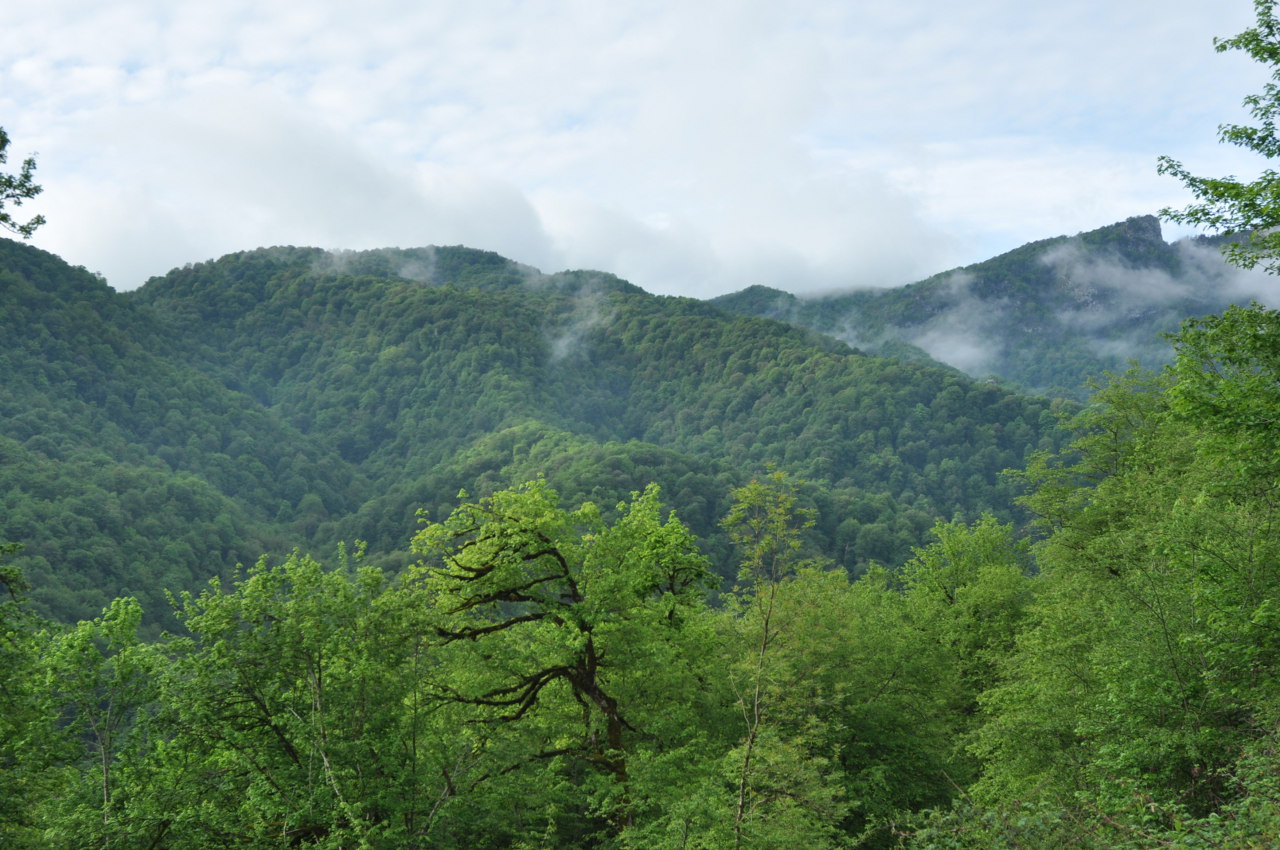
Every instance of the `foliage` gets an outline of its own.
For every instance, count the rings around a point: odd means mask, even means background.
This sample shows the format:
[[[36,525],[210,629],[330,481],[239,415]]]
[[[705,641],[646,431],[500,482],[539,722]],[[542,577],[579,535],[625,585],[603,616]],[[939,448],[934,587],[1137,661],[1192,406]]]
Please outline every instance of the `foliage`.
[[[981,697],[986,717],[973,743],[986,766],[974,795],[991,807],[1016,799],[1059,810],[1069,819],[1088,826],[1101,817],[1137,846],[1157,844],[1167,835],[1241,831],[1237,816],[1257,827],[1270,822],[1270,794],[1239,778],[1245,769],[1254,778],[1259,760],[1271,766],[1277,715],[1274,685],[1279,657],[1274,627],[1277,575],[1274,436],[1263,416],[1276,375],[1273,363],[1259,355],[1258,337],[1267,340],[1277,329],[1277,316],[1258,307],[1191,323],[1174,340],[1179,359],[1165,378],[1133,373],[1099,392],[1096,405],[1081,416],[1072,455],[1033,465],[1028,474],[1037,488],[1028,501],[1052,532],[1035,550],[1042,574],[1025,629],[998,668],[1000,680]]]
[[[140,767],[128,757],[139,750],[150,731],[148,710],[155,697],[154,676],[158,669],[152,648],[140,640],[141,609],[135,599],[117,598],[99,617],[66,630],[43,635],[46,646],[40,667],[45,677],[42,694],[59,721],[58,760],[66,765],[54,797],[60,804],[47,814],[46,839],[61,846],[114,846],[138,834],[128,790],[131,775]]]
[[[1262,470],[1280,460],[1276,455],[1280,426],[1280,391],[1275,378],[1280,372],[1280,313],[1255,304],[1247,308],[1233,307],[1221,314],[1188,321],[1173,340],[1178,356],[1173,371],[1178,381],[1169,392],[1170,405],[1179,417],[1222,437],[1224,449],[1229,446],[1238,452],[1239,460],[1250,467],[1247,474],[1259,477]]]
[[[37,228],[45,223],[43,215],[36,215],[25,223],[15,219],[12,212],[5,209],[6,206],[13,208],[22,206],[24,202],[33,198],[41,193],[42,187],[35,182],[33,177],[36,165],[34,157],[28,157],[23,161],[20,171],[16,174],[0,173],[0,227],[17,234],[24,238],[29,238]],[[7,163],[10,138],[4,129],[0,127],[0,165]]]
[[[414,539],[414,547],[425,559],[408,574],[408,584],[435,613],[432,627],[439,641],[439,674],[427,684],[429,699],[457,708],[474,731],[473,747],[498,760],[490,769],[503,774],[528,771],[544,764],[577,787],[587,806],[579,829],[604,829],[621,834],[635,826],[640,810],[667,796],[672,789],[647,787],[639,778],[651,772],[645,762],[659,755],[668,763],[674,751],[696,752],[696,720],[685,712],[698,706],[697,642],[710,575],[690,533],[673,515],[663,518],[655,487],[618,506],[618,520],[608,525],[590,502],[571,512],[559,509],[555,492],[536,482],[460,506],[446,521],[425,526]]]
[[[737,314],[774,318],[833,336],[872,354],[913,362],[933,362],[920,346],[978,378],[1010,382],[1034,392],[1085,401],[1089,394],[1087,380],[1108,370],[1123,370],[1131,357],[1150,369],[1167,364],[1170,350],[1158,340],[1159,333],[1175,331],[1185,317],[1220,311],[1236,299],[1236,271],[1226,264],[1207,264],[1200,258],[1213,240],[1198,239],[1166,244],[1155,216],[1139,216],[1097,230],[1033,242],[986,261],[945,272],[906,286],[833,293],[801,299],[759,286],[712,300],[716,305]]]
[[[1223,250],[1229,261],[1246,268],[1261,266],[1271,272],[1280,271],[1280,235],[1274,230],[1280,221],[1280,176],[1273,169],[1265,169],[1256,179],[1246,182],[1235,177],[1205,178],[1192,175],[1182,163],[1166,155],[1159,159],[1158,172],[1178,178],[1194,195],[1196,202],[1181,210],[1164,209],[1161,215],[1175,222],[1204,227],[1229,235],[1243,234],[1244,238],[1228,241]],[[1276,118],[1280,113],[1280,24],[1275,15],[1275,0],[1253,0],[1257,23],[1234,37],[1213,40],[1217,52],[1240,50],[1270,69],[1271,79],[1260,93],[1247,96],[1243,101],[1257,125],[1224,124],[1219,126],[1219,141],[1248,149],[1269,160],[1280,154],[1280,140],[1277,136]]]
[[[842,814],[841,790],[830,781],[830,757],[812,737],[813,730],[778,722],[780,714],[806,712],[788,698],[796,693],[796,670],[782,670],[790,659],[778,655],[797,648],[784,642],[784,635],[798,624],[783,616],[779,597],[784,583],[806,564],[797,558],[801,530],[813,526],[812,512],[796,509],[796,488],[780,470],[763,481],[757,479],[734,491],[734,503],[723,523],[743,556],[732,603],[737,614],[733,622],[742,655],[729,667],[736,711],[743,725],[740,743],[728,754],[726,770],[736,777],[732,822],[734,846],[779,847],[797,843],[812,847],[829,846],[832,827]]]
[[[170,827],[186,841],[250,847],[280,846],[281,841],[325,847],[381,845],[414,846],[430,815],[446,753],[415,696],[416,674],[426,662],[422,619],[387,594],[380,572],[347,563],[328,571],[315,560],[296,554],[275,565],[263,559],[228,591],[215,581],[201,596],[184,598],[182,618],[193,638],[173,642],[165,699],[173,732],[170,747],[157,753],[174,789],[199,798],[152,801],[159,811],[170,805],[191,815]]]
[[[38,625],[25,601],[26,581],[20,570],[6,561],[21,550],[18,544],[0,543],[0,660],[0,844],[20,848],[34,846],[38,827],[33,814],[36,803],[48,793],[47,753],[46,746],[48,728],[42,710],[37,661],[39,652]]]

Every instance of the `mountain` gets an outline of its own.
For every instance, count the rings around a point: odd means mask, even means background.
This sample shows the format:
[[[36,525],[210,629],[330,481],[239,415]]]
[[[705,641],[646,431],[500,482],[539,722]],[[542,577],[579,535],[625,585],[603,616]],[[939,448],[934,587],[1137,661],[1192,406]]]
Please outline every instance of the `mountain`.
[[[323,450],[261,404],[180,363],[178,342],[155,314],[110,289],[104,281],[43,251],[0,239],[0,374],[5,375],[0,391],[0,539],[24,544],[20,563],[33,586],[32,597],[45,612],[82,616],[94,614],[111,595],[125,592],[139,596],[153,612],[167,610],[163,589],[191,586],[266,548],[292,545],[271,481],[297,479],[302,489],[328,497],[347,488],[352,471],[326,462]]]
[[[727,541],[719,526],[732,488],[774,464],[810,482],[802,497],[819,510],[818,545],[855,573],[872,560],[897,564],[939,518],[1016,517],[1013,486],[999,475],[1035,450],[1057,446],[1056,403],[976,380],[935,364],[878,358],[821,335],[771,320],[738,316],[699,300],[653,296],[608,274],[580,271],[547,275],[488,252],[455,247],[332,253],[308,248],[262,248],[175,270],[130,293],[115,293],[96,277],[24,244],[0,242],[0,327],[5,339],[0,417],[5,501],[0,538],[26,546],[19,559],[42,611],[66,619],[89,616],[116,594],[137,594],[151,618],[163,621],[163,590],[194,587],[263,551],[330,550],[340,541],[367,540],[369,558],[384,565],[403,565],[419,509],[443,517],[463,488],[477,495],[542,475],[572,504],[590,498],[606,509],[652,480],[701,539],[723,575],[731,574]]]
[[[993,376],[1032,391],[1084,399],[1086,380],[1107,371],[1123,371],[1131,358],[1151,368],[1168,362],[1171,351],[1160,335],[1176,330],[1184,318],[1220,312],[1231,303],[1280,302],[1274,279],[1260,273],[1245,273],[1223,262],[1218,240],[1202,238],[1165,243],[1158,219],[1145,215],[1089,232],[1034,242],[985,262],[950,271],[904,287],[836,293],[802,299],[781,290],[757,286],[713,300],[718,307],[743,315],[770,317],[829,334],[870,352],[899,357],[933,357],[976,377]]]
[[[0,243],[0,846],[9,847],[730,847],[1254,846],[1277,831],[1280,540],[1276,536],[1278,312],[1254,304],[1183,324],[1169,371],[1130,373],[1096,392],[1085,408],[969,377],[898,341],[903,357],[876,357],[814,330],[644,291],[595,271],[546,274],[491,253],[456,247],[336,253],[304,248],[256,249],[173,271],[128,294],[25,244]],[[1137,272],[1153,269],[1138,221],[1104,246],[1059,243]],[[997,276],[973,276],[1002,309],[1030,300],[1037,281]],[[1038,284],[1043,311],[1082,303],[1051,276]],[[761,289],[738,295],[740,306],[799,308],[789,296]],[[42,613],[77,623],[46,623],[25,604],[26,573]],[[1037,519],[1028,535],[1010,481]]]

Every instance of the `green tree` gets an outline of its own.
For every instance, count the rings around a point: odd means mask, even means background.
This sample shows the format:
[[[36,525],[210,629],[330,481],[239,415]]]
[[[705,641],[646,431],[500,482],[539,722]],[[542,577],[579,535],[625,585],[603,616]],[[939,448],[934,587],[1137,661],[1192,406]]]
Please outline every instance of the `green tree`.
[[[23,161],[20,171],[15,174],[0,172],[0,226],[27,239],[46,221],[42,215],[37,215],[24,223],[16,220],[6,206],[16,208],[41,193],[42,187],[35,183],[33,177],[36,164],[33,157],[28,157]],[[0,165],[6,164],[8,157],[7,149],[11,141],[4,129],[0,127]]]
[[[1175,222],[1205,227],[1228,234],[1246,234],[1245,239],[1229,242],[1223,251],[1229,260],[1247,269],[1260,265],[1270,271],[1280,270],[1280,231],[1275,230],[1280,221],[1280,174],[1268,167],[1253,181],[1242,181],[1233,176],[1221,178],[1205,178],[1192,175],[1182,163],[1168,156],[1161,156],[1157,172],[1177,177],[1193,194],[1197,201],[1181,210],[1163,209],[1160,215]],[[1222,142],[1252,150],[1269,160],[1280,154],[1280,137],[1276,121],[1280,114],[1280,23],[1275,14],[1276,0],[1254,0],[1256,25],[1231,38],[1213,40],[1217,52],[1240,50],[1271,69],[1271,79],[1260,93],[1247,96],[1244,101],[1257,125],[1224,124],[1219,126],[1219,137]]]
[[[783,471],[773,470],[764,480],[756,479],[732,492],[734,503],[722,524],[742,554],[736,592],[730,603],[743,655],[729,668],[737,714],[742,718],[741,742],[727,757],[735,775],[732,827],[733,848],[777,846],[778,837],[816,847],[828,838],[839,808],[830,789],[823,789],[822,771],[805,758],[805,745],[777,721],[787,694],[786,658],[778,655],[794,649],[788,623],[779,623],[780,593],[799,568],[814,566],[800,556],[802,531],[814,525],[813,511],[797,507],[796,486]]]
[[[262,558],[228,589],[215,582],[199,596],[185,596],[181,618],[192,637],[172,640],[168,648],[171,663],[162,681],[169,739],[148,754],[169,784],[152,783],[147,808],[170,817],[172,846],[276,847],[282,845],[420,847],[449,776],[443,775],[452,753],[435,738],[416,690],[427,661],[425,623],[403,597],[390,593],[380,570],[344,563],[330,570],[312,558],[295,554],[276,564]]]
[[[898,572],[914,622],[948,655],[947,664],[959,674],[964,686],[956,695],[960,702],[955,708],[961,716],[974,717],[978,712],[978,696],[996,683],[998,665],[1011,651],[1032,595],[1028,573],[1031,567],[1027,540],[1016,540],[1013,525],[1002,525],[988,514],[971,526],[960,522],[938,522],[933,531],[936,541],[915,550],[915,556]]]
[[[988,517],[971,529],[957,524],[937,528],[938,542],[920,551],[902,576],[877,567],[856,581],[823,559],[804,556],[803,535],[815,516],[799,505],[798,484],[777,471],[733,491],[735,502],[724,524],[743,555],[739,585],[726,601],[724,647],[735,738],[722,760],[731,792],[724,803],[732,813],[721,828],[724,846],[762,848],[839,846],[853,835],[862,847],[883,846],[891,840],[888,825],[910,811],[950,800],[956,783],[970,780],[973,768],[958,744],[972,722],[977,692],[990,677],[990,666],[1011,640],[1025,594],[1021,557],[1008,529]]]
[[[1255,303],[1247,307],[1232,306],[1221,314],[1185,321],[1179,333],[1171,337],[1178,356],[1171,370],[1178,382],[1169,390],[1169,402],[1176,416],[1218,438],[1220,448],[1235,455],[1237,469],[1258,477],[1280,461],[1280,311],[1267,309]]]
[[[699,724],[687,713],[706,698],[698,683],[698,661],[705,655],[705,593],[712,578],[690,532],[671,514],[664,519],[655,485],[617,507],[617,519],[610,525],[590,502],[571,512],[559,507],[556,493],[539,480],[459,507],[444,522],[427,524],[412,541],[422,560],[408,575],[408,587],[420,589],[423,605],[434,612],[438,665],[426,686],[435,703],[454,709],[461,720],[460,733],[485,755],[487,768],[471,781],[474,794],[485,795],[495,829],[508,832],[499,844],[528,839],[519,832],[533,811],[561,846],[571,846],[596,833],[623,835],[639,826],[642,812],[674,806],[683,783],[656,765],[697,764],[687,747],[696,745]]]
[[[1038,460],[1027,473],[1036,490],[1027,501],[1052,533],[1034,548],[1041,574],[1025,628],[998,667],[999,679],[982,697],[985,718],[974,748],[987,762],[975,796],[994,804],[1019,801],[1056,808],[1092,830],[1099,811],[1113,828],[1157,835],[1216,818],[1242,802],[1242,765],[1274,759],[1278,649],[1276,619],[1279,586],[1273,438],[1263,466],[1240,454],[1259,449],[1251,410],[1217,409],[1214,400],[1244,390],[1256,377],[1250,368],[1234,386],[1228,370],[1208,375],[1204,364],[1246,359],[1255,331],[1245,322],[1235,332],[1201,336],[1202,323],[1190,323],[1188,337],[1174,339],[1180,358],[1167,378],[1133,374],[1100,391],[1077,423],[1083,432],[1071,451],[1052,463]]]
[[[152,647],[141,641],[138,632],[142,614],[136,599],[124,598],[113,601],[99,617],[59,632],[46,633],[42,667],[45,678],[43,694],[49,713],[59,716],[60,755],[68,768],[60,772],[65,782],[44,810],[48,835],[63,846],[112,847],[131,840],[156,841],[165,829],[153,823],[139,824],[133,816],[130,797],[135,786],[128,777],[138,769],[134,761],[142,753],[156,694],[156,657]]]
[[[42,688],[39,679],[37,621],[25,603],[26,582],[21,572],[10,564],[0,562],[0,727],[0,845],[18,848],[39,846],[35,813],[37,805],[51,794],[47,747],[51,731],[40,698]],[[4,543],[0,545],[0,559],[6,559],[20,552],[20,544]]]

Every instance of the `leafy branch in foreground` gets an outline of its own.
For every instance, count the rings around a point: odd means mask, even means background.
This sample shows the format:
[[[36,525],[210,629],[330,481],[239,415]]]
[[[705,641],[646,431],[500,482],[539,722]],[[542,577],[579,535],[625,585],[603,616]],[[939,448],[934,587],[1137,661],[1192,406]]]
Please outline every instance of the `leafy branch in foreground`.
[[[1280,233],[1276,229],[1280,222],[1280,173],[1267,168],[1252,182],[1244,182],[1233,176],[1209,178],[1193,176],[1180,161],[1162,155],[1158,161],[1157,173],[1177,177],[1198,200],[1179,211],[1167,207],[1160,212],[1161,217],[1178,223],[1204,227],[1227,235],[1247,234],[1246,238],[1228,243],[1223,250],[1228,261],[1244,268],[1260,266],[1270,272],[1280,271]],[[1218,127],[1220,141],[1248,149],[1270,160],[1280,154],[1280,135],[1275,124],[1280,113],[1280,24],[1275,15],[1276,0],[1255,0],[1256,25],[1231,38],[1213,39],[1216,52],[1240,50],[1271,69],[1272,79],[1259,93],[1247,96],[1243,102],[1258,125],[1223,124]]]
[[[23,223],[15,219],[11,213],[5,210],[6,205],[17,207],[40,194],[43,188],[34,182],[33,176],[36,164],[33,157],[28,157],[23,161],[20,171],[16,174],[0,173],[0,226],[25,238],[29,238],[37,228],[45,223],[45,218],[40,214]],[[7,150],[10,140],[4,129],[0,127],[0,165],[6,164],[8,157]]]

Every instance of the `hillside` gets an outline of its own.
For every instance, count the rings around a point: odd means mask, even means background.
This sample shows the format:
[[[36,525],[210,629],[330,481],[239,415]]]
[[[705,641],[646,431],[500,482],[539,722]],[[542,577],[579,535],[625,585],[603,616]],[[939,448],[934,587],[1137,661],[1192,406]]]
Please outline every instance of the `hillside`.
[[[860,514],[871,524],[901,520],[908,504],[929,515],[1008,508],[997,474],[1051,432],[1050,404],[963,379],[950,370],[887,361],[773,321],[736,318],[696,300],[653,296],[608,275],[588,271],[544,275],[486,252],[440,248],[331,255],[312,250],[272,249],[231,256],[155,279],[130,297],[169,318],[176,336],[187,341],[186,362],[248,392],[368,476],[375,496],[363,516],[404,516],[424,505],[440,516],[459,487],[497,486],[543,472],[572,499],[582,495],[610,503],[653,477],[703,534],[713,531],[732,473],[776,462],[840,494],[832,515]],[[872,558],[892,558],[915,532],[889,526],[890,541],[857,545],[848,528],[837,546],[851,550],[850,566]],[[403,541],[408,525],[384,540],[369,523],[344,523],[342,531],[390,546]],[[605,477],[589,471],[586,456],[609,469]]]
[[[872,560],[894,563],[905,559],[938,517],[975,518],[986,510],[1013,519],[1012,486],[999,473],[1058,440],[1052,405],[934,365],[882,359],[775,321],[733,316],[701,301],[653,296],[611,276],[586,271],[546,275],[487,252],[450,248],[330,254],[316,249],[261,249],[178,269],[126,295],[34,248],[9,242],[3,244],[3,317],[8,374],[2,407],[7,501],[0,537],[26,546],[16,563],[28,573],[40,609],[66,619],[90,615],[115,594],[136,593],[154,618],[164,588],[192,587],[261,551],[300,546],[328,552],[341,540],[365,540],[378,563],[403,565],[419,509],[445,516],[462,488],[479,495],[541,474],[569,500],[592,499],[607,507],[653,480],[701,537],[722,575],[732,573],[720,520],[731,488],[773,463],[811,482],[803,497],[821,511],[816,545],[856,573]]]
[[[1236,308],[1183,325],[1171,370],[1125,375],[1082,406],[1027,397],[928,361],[876,358],[807,330],[685,299],[657,298],[600,273],[543,274],[488,253],[453,247],[334,255],[313,249],[265,248],[174,271],[125,296],[45,253],[9,244],[0,280],[6,340],[0,420],[6,489],[0,559],[0,843],[7,847],[580,847],[1079,847],[1270,846],[1280,821],[1276,766],[1276,462],[1276,311]],[[29,578],[38,610],[65,619],[114,595],[96,618],[49,624],[25,603]],[[1011,505],[1014,483],[1023,488],[1034,535]]]
[[[829,334],[868,351],[895,356],[933,357],[976,377],[993,376],[1033,391],[1084,399],[1086,380],[1105,371],[1122,372],[1131,358],[1150,368],[1169,362],[1171,350],[1160,334],[1175,332],[1184,318],[1220,312],[1232,303],[1280,301],[1274,280],[1261,273],[1246,273],[1224,263],[1216,241],[1204,238],[1165,243],[1157,218],[1142,216],[1093,231],[1034,242],[987,261],[950,271],[904,287],[828,294],[804,299],[760,285],[713,300],[716,305],[739,314],[774,318]]]
[[[0,394],[1,538],[24,545],[21,563],[41,609],[66,616],[91,616],[112,594],[133,592],[155,611],[167,611],[163,588],[192,586],[265,549],[289,544],[293,516],[281,504],[279,482],[292,481],[299,490],[341,502],[338,494],[348,489],[353,471],[327,462],[322,449],[253,400],[182,364],[171,334],[151,312],[137,306],[82,269],[71,268],[53,255],[0,239],[0,372],[5,376]]]

